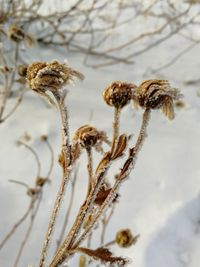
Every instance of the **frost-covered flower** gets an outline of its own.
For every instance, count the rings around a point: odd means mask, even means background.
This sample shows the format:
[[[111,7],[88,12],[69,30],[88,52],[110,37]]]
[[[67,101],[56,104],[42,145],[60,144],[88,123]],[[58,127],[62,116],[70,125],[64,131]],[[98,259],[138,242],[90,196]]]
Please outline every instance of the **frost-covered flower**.
[[[57,91],[62,88],[62,86],[66,84],[74,81],[74,78],[84,79],[84,78],[83,74],[78,71],[71,68],[65,63],[63,64],[60,63],[56,60],[53,61],[49,63],[43,62],[35,62],[32,64],[28,66],[27,72],[27,76],[26,76],[29,83],[30,88],[35,91],[39,93],[43,93],[47,90],[54,92]]]
[[[105,137],[105,133],[101,131],[99,131],[94,127],[89,125],[85,125],[81,127],[75,132],[74,137],[73,139],[74,143],[78,143],[81,147],[85,148],[89,148],[97,145],[103,141]]]
[[[137,86],[133,85],[135,84],[118,81],[114,81],[116,82],[113,82],[104,90],[103,95],[105,101],[108,105],[113,106],[116,108],[120,109],[122,108],[129,103],[132,97],[133,89]]]
[[[174,117],[174,105],[173,101],[179,99],[180,95],[179,91],[176,89],[172,88],[167,80],[160,80],[154,79],[156,80],[147,80],[143,82],[138,86],[133,95],[133,99],[136,105],[138,105],[142,107],[143,108],[155,109],[159,109],[161,108],[163,112],[169,119],[173,119]]]

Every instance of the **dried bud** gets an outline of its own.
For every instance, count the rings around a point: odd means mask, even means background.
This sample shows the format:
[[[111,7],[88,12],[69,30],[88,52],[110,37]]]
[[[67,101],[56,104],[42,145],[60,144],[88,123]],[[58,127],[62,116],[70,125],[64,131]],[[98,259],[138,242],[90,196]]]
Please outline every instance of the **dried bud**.
[[[48,140],[48,136],[45,134],[44,134],[40,136],[41,141],[47,141]]]
[[[38,192],[39,194],[40,189],[38,188],[29,188],[27,191],[27,195],[31,197],[35,196]]]
[[[127,248],[136,243],[137,240],[139,236],[138,235],[134,237],[133,236],[130,230],[128,229],[124,229],[117,232],[115,240],[116,242],[120,247]]]
[[[122,108],[129,103],[132,97],[133,92],[133,88],[134,90],[136,86],[134,84],[118,81],[116,81],[111,84],[104,90],[103,95],[105,101],[108,105],[113,106],[116,108],[120,109]]]
[[[91,213],[87,215],[83,223],[83,228],[86,229],[91,223],[93,219],[93,214]]]
[[[186,107],[186,103],[185,102],[181,100],[177,100],[176,102],[175,100],[175,107],[181,109],[185,108]]]
[[[19,76],[26,77],[27,71],[27,65],[23,64],[25,65],[19,65],[17,69],[18,73]]]
[[[89,125],[85,125],[81,127],[75,132],[73,140],[75,144],[78,143],[79,143],[81,147],[85,148],[89,148],[96,145],[103,140],[104,134],[103,132],[99,131],[95,128]]]
[[[9,38],[13,41],[18,43],[22,41],[25,37],[25,33],[22,28],[19,27],[15,25],[12,25],[9,29]]]
[[[177,89],[172,88],[167,80],[147,80],[140,84],[135,92],[134,91],[133,98],[134,102],[144,108],[157,109],[161,108],[163,112],[169,119],[173,119],[174,117],[174,113],[173,100],[177,100],[180,96],[180,95]]]
[[[49,179],[47,178],[45,178],[38,176],[37,175],[35,183],[37,187],[38,186],[41,187],[47,182],[49,182]]]
[[[47,90],[49,90],[53,92],[57,91],[64,85],[69,82],[73,81],[74,77],[81,79],[85,78],[84,77],[81,73],[71,68],[66,64],[62,64],[55,60],[49,63],[43,62],[35,62],[32,64],[28,66],[27,73],[27,79],[29,83],[30,88],[35,91],[39,93],[43,93]]]

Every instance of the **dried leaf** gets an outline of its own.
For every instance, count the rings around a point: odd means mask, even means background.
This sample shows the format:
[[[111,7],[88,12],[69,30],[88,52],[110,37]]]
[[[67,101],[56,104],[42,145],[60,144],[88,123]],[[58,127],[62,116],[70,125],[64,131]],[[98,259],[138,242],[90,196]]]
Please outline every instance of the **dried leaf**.
[[[78,143],[75,143],[75,145],[74,143],[72,147],[71,145],[71,153],[72,155],[71,154],[72,162],[73,163],[79,158],[81,151],[80,147]]]
[[[134,148],[133,148],[129,150],[129,156],[127,160],[125,162],[122,168],[120,173],[117,177],[117,179],[122,180],[127,177],[127,173],[129,172],[130,168],[134,161]]]
[[[123,135],[120,135],[117,141],[117,145],[115,146],[114,147],[114,151],[113,149],[112,154],[111,156],[112,160],[116,159],[122,156],[125,149],[126,149],[127,143],[127,136],[125,134],[121,134]]]
[[[106,189],[105,186],[102,186],[96,196],[95,203],[96,204],[100,206],[102,205],[105,200],[112,189],[110,188]]]
[[[112,153],[109,152],[105,153],[105,154],[103,158],[100,162],[97,168],[96,173],[100,172],[100,171],[104,170],[104,169],[107,165],[109,162],[111,158],[111,154]]]
[[[101,247],[94,250],[82,247],[79,247],[77,250],[80,252],[85,254],[91,257],[95,260],[99,260],[103,262],[105,264],[109,264],[109,266],[111,266],[115,264],[120,267],[125,266],[128,262],[128,260],[122,257],[117,257],[113,256],[113,254],[106,248]]]
[[[62,150],[59,156],[58,161],[58,163],[62,166],[60,167],[65,168],[65,156],[63,151]]]

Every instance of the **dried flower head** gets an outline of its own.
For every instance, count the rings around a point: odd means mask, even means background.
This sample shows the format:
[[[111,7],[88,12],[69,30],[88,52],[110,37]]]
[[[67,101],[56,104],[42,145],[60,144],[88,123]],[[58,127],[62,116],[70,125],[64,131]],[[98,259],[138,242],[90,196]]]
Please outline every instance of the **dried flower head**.
[[[116,242],[120,247],[127,248],[134,244],[137,240],[137,238],[140,236],[133,237],[132,233],[131,233],[130,229],[124,229],[122,230],[121,230],[117,232],[115,240]]]
[[[17,69],[18,75],[22,77],[26,77],[27,71],[27,65],[25,64],[21,65],[23,64],[19,65],[18,65]]]
[[[78,143],[83,148],[89,148],[93,146],[97,146],[102,143],[103,139],[104,141],[104,136],[105,136],[104,132],[100,131],[99,131],[95,128],[89,125],[85,125],[81,127],[75,132],[73,140],[75,144]]]
[[[81,79],[85,78],[84,77],[80,72],[73,69],[69,67],[66,63],[62,64],[55,60],[49,63],[43,62],[35,62],[32,64],[28,66],[27,73],[27,79],[29,83],[30,88],[35,91],[39,93],[43,93],[47,90],[54,92],[59,90],[64,85],[70,82],[73,82],[74,77]]]
[[[105,101],[108,105],[113,106],[118,109],[120,109],[122,108],[129,103],[132,97],[133,91],[136,87],[134,84],[130,83],[123,82],[119,81],[116,81],[112,83],[104,90],[103,95],[103,97]]]
[[[158,80],[154,79],[156,80],[147,80],[141,83],[136,90],[133,95],[133,99],[137,106],[138,103],[142,108],[158,109],[161,108],[163,112],[169,119],[173,119],[174,117],[174,109],[173,100],[177,100],[180,96],[179,91],[176,89],[172,88],[167,80]]]
[[[21,27],[14,25],[12,25],[9,29],[8,34],[10,39],[13,41],[18,43],[24,40],[25,36],[25,32],[24,31]]]
[[[48,135],[44,134],[43,133],[40,137],[40,140],[45,142],[46,141],[48,140]]]

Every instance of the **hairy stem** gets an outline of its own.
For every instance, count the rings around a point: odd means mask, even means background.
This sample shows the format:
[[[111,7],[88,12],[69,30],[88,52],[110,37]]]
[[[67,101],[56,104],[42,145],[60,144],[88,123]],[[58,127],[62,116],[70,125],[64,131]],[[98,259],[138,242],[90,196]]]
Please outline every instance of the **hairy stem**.
[[[74,176],[72,182],[72,186],[71,191],[70,200],[67,211],[65,217],[62,229],[61,230],[59,238],[57,242],[57,248],[59,247],[63,239],[64,234],[66,229],[69,218],[72,208],[74,200],[75,193],[74,195],[76,181],[77,179],[78,168],[77,168],[74,174]]]
[[[69,140],[68,119],[68,113],[67,108],[64,103],[65,95],[60,95],[59,93],[55,93],[54,96],[57,101],[61,117],[62,125],[62,152],[64,156],[64,160],[65,162],[63,168],[63,178],[58,192],[56,198],[48,226],[41,254],[39,265],[39,267],[43,267],[45,263],[46,258],[49,245],[53,232],[56,221],[63,197],[68,180],[71,172],[69,167],[70,157]]]
[[[93,180],[93,165],[92,154],[92,150],[91,148],[87,148],[86,150],[88,159],[88,163],[87,167],[88,171],[88,192],[87,194],[88,196],[92,188]]]
[[[113,141],[112,146],[115,146],[116,141],[119,135],[119,125],[120,121],[119,123],[120,117],[120,109],[116,108],[114,110],[114,114],[113,129]]]

